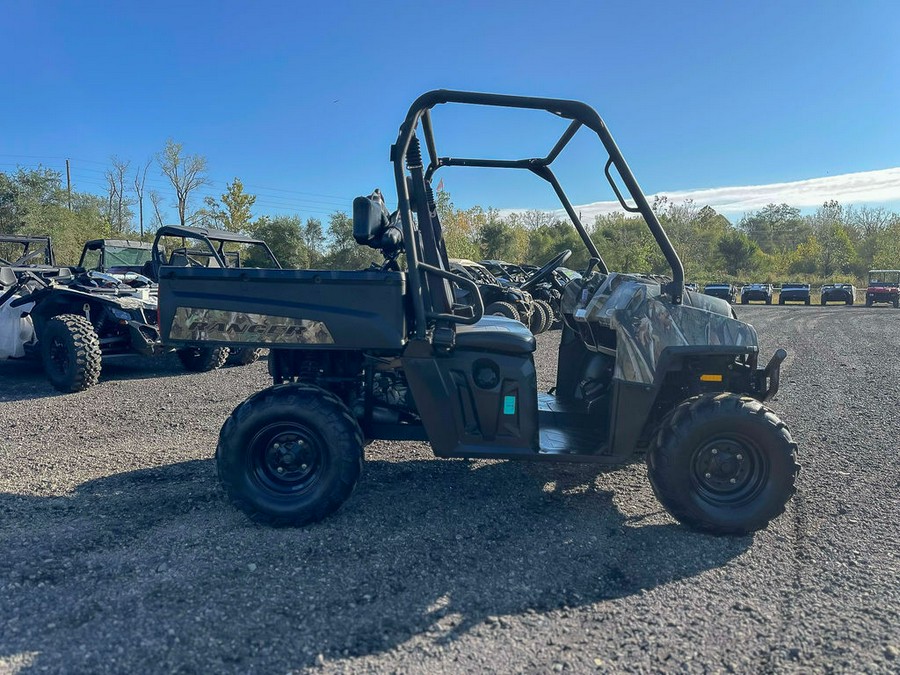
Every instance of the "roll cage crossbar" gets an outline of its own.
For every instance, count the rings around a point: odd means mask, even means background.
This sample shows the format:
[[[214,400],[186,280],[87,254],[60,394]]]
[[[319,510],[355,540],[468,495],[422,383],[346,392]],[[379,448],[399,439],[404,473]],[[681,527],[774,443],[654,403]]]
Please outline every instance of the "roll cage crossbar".
[[[420,241],[412,215],[410,190],[405,173],[411,146],[416,154],[420,153],[417,131],[420,122],[429,160],[423,176],[427,184],[439,168],[449,166],[526,169],[548,182],[552,187],[586,247],[602,272],[609,270],[550,166],[582,127],[587,127],[596,133],[610,157],[604,166],[604,173],[624,211],[642,215],[672,271],[672,282],[663,288],[675,304],[681,304],[684,287],[684,270],[680,259],[603,121],[593,108],[580,101],[445,90],[434,90],[424,94],[414,101],[400,129],[397,142],[392,148],[391,158],[393,162],[399,209],[406,248],[406,254],[417,326],[417,337],[425,337],[425,319],[431,314],[425,310],[422,272],[429,273],[435,262],[420,260]],[[572,121],[546,156],[513,160],[450,157],[438,155],[430,112],[435,106],[449,103],[541,110]],[[423,223],[421,204],[417,204],[420,230],[427,227],[426,237],[431,237],[441,247],[439,227],[433,222]],[[616,169],[635,205],[629,206],[609,171],[613,165]],[[419,167],[409,166],[411,174]]]

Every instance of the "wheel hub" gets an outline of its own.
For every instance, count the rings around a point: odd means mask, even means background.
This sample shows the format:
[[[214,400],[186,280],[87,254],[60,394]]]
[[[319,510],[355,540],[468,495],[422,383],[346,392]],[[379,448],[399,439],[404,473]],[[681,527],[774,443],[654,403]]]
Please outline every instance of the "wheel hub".
[[[755,449],[735,439],[720,438],[700,448],[694,456],[694,475],[702,495],[710,501],[723,502],[732,502],[742,500],[759,488],[761,476],[765,473],[764,463]]]
[[[290,428],[272,429],[257,436],[251,456],[254,467],[254,473],[259,481],[277,492],[292,492],[305,489],[317,480],[319,473],[323,466],[323,457],[319,441],[310,434],[308,429],[290,424]]]

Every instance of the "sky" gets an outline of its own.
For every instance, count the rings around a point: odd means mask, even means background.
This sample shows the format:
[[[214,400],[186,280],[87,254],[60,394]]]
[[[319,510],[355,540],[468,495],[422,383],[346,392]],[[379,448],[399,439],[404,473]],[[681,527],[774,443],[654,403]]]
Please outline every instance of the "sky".
[[[40,164],[62,170],[70,157],[74,189],[103,192],[103,175],[112,154],[139,164],[157,153],[169,137],[207,158],[212,184],[199,193],[218,196],[235,176],[258,197],[255,213],[290,213],[323,218],[336,209],[349,210],[352,198],[380,186],[391,203],[395,193],[388,151],[411,102],[427,89],[446,88],[579,99],[593,106],[604,119],[645,193],[708,203],[732,218],[773,201],[809,209],[827,200],[900,206],[900,1],[612,2],[600,1],[386,2],[71,2],[0,0],[0,171]],[[444,106],[434,112],[438,151],[443,155],[513,158],[545,154],[566,124],[550,114]],[[559,205],[549,186],[525,171],[447,168],[438,173],[457,206],[556,209]],[[559,161],[559,176],[573,203],[604,211],[613,197],[601,174],[606,157],[597,139],[582,131]],[[167,194],[165,179],[151,166],[148,186]]]

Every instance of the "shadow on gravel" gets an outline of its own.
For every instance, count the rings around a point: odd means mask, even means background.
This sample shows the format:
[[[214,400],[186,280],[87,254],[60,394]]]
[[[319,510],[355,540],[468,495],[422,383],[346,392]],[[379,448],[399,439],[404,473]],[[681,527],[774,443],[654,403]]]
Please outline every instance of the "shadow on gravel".
[[[650,510],[631,519],[613,505],[613,494],[596,486],[610,478],[589,467],[431,460],[368,462],[358,491],[337,515],[306,529],[274,529],[253,525],[224,501],[216,480],[211,459],[125,473],[84,483],[69,497],[40,497],[0,494],[0,547],[5,557],[0,580],[0,657],[35,653],[34,669],[90,671],[270,671],[314,665],[320,653],[327,659],[384,652],[415,638],[428,651],[471,631],[495,631],[500,640],[509,614],[540,623],[542,612],[624,597],[723,565],[745,551],[753,539],[716,538],[692,533]]]
[[[18,361],[0,361],[0,401],[16,401],[68,395],[55,390],[45,376],[40,361],[22,360]],[[179,364],[175,356],[145,357],[138,356],[120,357],[103,362],[100,382],[134,380],[153,379],[163,377],[191,375]]]

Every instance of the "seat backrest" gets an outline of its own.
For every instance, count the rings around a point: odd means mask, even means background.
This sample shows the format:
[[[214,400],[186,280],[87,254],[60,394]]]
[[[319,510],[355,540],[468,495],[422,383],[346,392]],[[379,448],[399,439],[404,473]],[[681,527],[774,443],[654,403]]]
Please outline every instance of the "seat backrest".
[[[8,288],[17,282],[17,276],[11,267],[0,267],[0,287],[4,288]]]
[[[187,256],[183,252],[179,251],[172,252],[169,262],[169,266],[189,266],[189,262]]]

